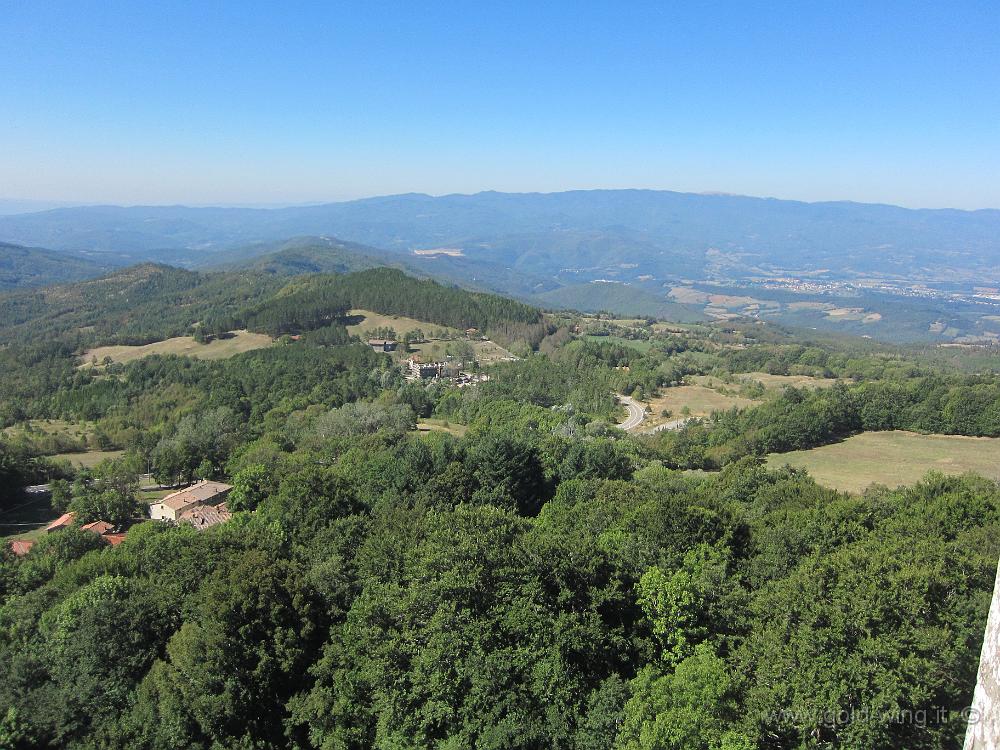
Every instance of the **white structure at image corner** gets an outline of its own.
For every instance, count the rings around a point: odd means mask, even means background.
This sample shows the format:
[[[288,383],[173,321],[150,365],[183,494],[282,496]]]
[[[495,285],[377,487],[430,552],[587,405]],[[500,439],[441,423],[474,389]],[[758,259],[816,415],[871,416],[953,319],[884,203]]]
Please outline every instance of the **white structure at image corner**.
[[[972,704],[972,708],[964,746],[964,750],[1000,750],[1000,567],[998,567],[997,577],[987,623],[981,655],[977,681]]]

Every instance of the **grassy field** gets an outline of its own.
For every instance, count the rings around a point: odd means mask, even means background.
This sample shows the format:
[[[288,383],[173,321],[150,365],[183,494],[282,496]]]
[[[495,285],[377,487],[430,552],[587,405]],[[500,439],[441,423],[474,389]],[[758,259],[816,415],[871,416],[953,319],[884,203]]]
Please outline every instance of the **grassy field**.
[[[401,337],[408,332],[419,329],[427,336],[441,330],[446,331],[451,335],[459,335],[458,330],[435,324],[401,316],[391,316],[360,309],[349,310],[349,316],[362,319],[358,322],[347,326],[348,334],[361,336],[364,332],[381,327],[388,327],[394,329],[397,335]]]
[[[17,424],[2,430],[1,436],[11,439],[24,441],[34,452],[44,455],[56,454],[61,452],[80,451],[97,445],[93,422],[72,422],[55,419],[40,419]]]
[[[649,429],[661,423],[686,416],[707,416],[716,411],[721,411],[736,407],[744,407],[752,405],[758,402],[742,397],[722,394],[704,385],[693,384],[666,388],[661,395],[648,401],[651,412],[642,423],[642,429]],[[665,408],[673,414],[667,418],[660,415]],[[684,413],[685,406],[689,410],[687,414]]]
[[[513,355],[509,351],[492,341],[471,341],[477,359],[482,365],[486,365],[510,359]]]
[[[26,423],[15,425],[4,429],[3,434],[11,437],[15,437],[21,434],[34,432],[52,435],[59,435],[77,438],[84,437],[93,431],[93,423],[85,422],[73,422],[56,419],[31,420]]]
[[[463,437],[469,428],[465,425],[438,419],[420,419],[417,425],[417,430],[424,432],[435,431],[446,432],[457,437]]]
[[[125,451],[91,451],[76,453],[63,453],[54,455],[49,458],[56,460],[63,460],[67,461],[75,467],[92,468],[104,460],[110,458],[116,458],[122,455]]]
[[[98,363],[102,363],[105,357],[109,357],[116,362],[124,363],[155,354],[172,354],[210,360],[226,359],[240,353],[272,345],[273,341],[269,335],[242,331],[233,331],[231,337],[214,339],[206,344],[200,344],[194,341],[193,337],[177,337],[154,343],[140,346],[108,346],[95,348],[84,353],[81,367],[91,366],[93,358],[97,358]]]
[[[807,387],[812,388],[827,388],[837,383],[838,379],[820,378],[804,375],[774,375],[762,372],[750,372],[752,373],[739,374],[735,376],[738,381],[749,382],[758,381],[768,390],[784,388],[790,386],[797,388]]]
[[[840,490],[858,492],[874,482],[892,487],[917,482],[928,470],[937,470],[947,474],[959,474],[972,471],[993,479],[1000,479],[1000,439],[939,435],[924,435],[902,431],[862,433],[839,443],[810,450],[770,455],[767,463],[773,467],[788,464],[804,468],[820,483]]]

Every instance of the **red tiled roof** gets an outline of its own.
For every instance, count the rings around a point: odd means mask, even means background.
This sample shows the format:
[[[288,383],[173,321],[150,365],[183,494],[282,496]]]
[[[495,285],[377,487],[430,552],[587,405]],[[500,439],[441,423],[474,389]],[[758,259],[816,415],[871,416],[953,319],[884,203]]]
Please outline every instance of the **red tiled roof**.
[[[81,526],[81,529],[89,531],[103,536],[114,529],[115,527],[107,521],[99,520]]]
[[[71,512],[62,515],[47,526],[44,531],[49,532],[70,526],[73,522],[75,518],[75,514]]]
[[[34,542],[29,540],[11,540],[9,546],[14,555],[20,557],[26,555],[34,545]]]
[[[226,503],[222,503],[217,506],[201,505],[194,506],[183,511],[179,516],[179,520],[193,526],[197,529],[202,529],[217,525],[226,522],[232,517],[232,513],[229,511]]]
[[[109,542],[111,546],[116,546],[120,544],[124,541],[126,537],[126,533],[111,533],[109,534],[104,534],[103,537],[105,539]]]

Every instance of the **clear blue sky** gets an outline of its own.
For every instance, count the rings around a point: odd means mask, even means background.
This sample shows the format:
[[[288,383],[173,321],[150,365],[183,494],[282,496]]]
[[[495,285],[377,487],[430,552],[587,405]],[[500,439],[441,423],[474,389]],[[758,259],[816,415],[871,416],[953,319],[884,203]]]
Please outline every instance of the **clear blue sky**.
[[[1000,207],[1000,2],[952,2],[566,3],[455,3],[57,2],[13,0],[0,11],[0,197],[91,202],[224,204],[312,202],[399,192],[545,191],[598,187],[640,187],[753,194],[812,200],[847,199],[917,206]]]

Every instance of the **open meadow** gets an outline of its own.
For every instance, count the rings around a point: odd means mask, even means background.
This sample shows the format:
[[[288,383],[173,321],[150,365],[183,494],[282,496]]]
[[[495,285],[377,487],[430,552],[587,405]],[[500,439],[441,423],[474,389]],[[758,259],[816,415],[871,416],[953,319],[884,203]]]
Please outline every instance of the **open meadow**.
[[[450,336],[457,336],[460,332],[456,329],[443,326],[403,316],[386,315],[362,309],[353,309],[347,312],[350,317],[355,319],[351,324],[346,326],[348,333],[352,335],[363,336],[365,332],[378,328],[392,328],[400,338],[410,331],[419,330],[430,337],[441,330]]]
[[[768,464],[773,467],[788,464],[806,469],[819,483],[843,491],[860,492],[874,482],[894,487],[919,481],[930,469],[951,475],[974,472],[995,480],[1000,479],[1000,438],[983,438],[947,435],[927,435],[902,431],[861,433],[842,442],[811,449],[768,456]]]
[[[839,381],[834,378],[819,378],[806,375],[776,375],[763,372],[751,372],[734,375],[735,379],[741,383],[751,384],[755,381],[760,383],[766,390],[779,390],[789,386],[797,388],[829,388]]]
[[[660,395],[642,403],[647,404],[651,410],[641,425],[643,432],[663,423],[685,417],[705,417],[716,411],[723,411],[735,407],[747,407],[759,402],[736,395],[726,395],[704,385],[692,384],[665,388]],[[664,410],[668,411],[670,415],[663,415]]]
[[[86,351],[82,358],[81,367],[92,366],[95,357],[99,365],[109,356],[114,362],[125,363],[155,354],[188,356],[206,360],[215,360],[226,359],[240,353],[273,345],[273,339],[268,335],[241,330],[232,332],[226,337],[216,338],[204,344],[199,343],[189,336],[170,338],[159,342],[138,346],[117,345],[100,347]]]
[[[52,455],[49,458],[55,461],[67,461],[75,468],[92,468],[107,459],[119,458],[125,451],[117,450],[110,450],[106,451],[94,450],[95,451],[73,452],[61,453]]]

